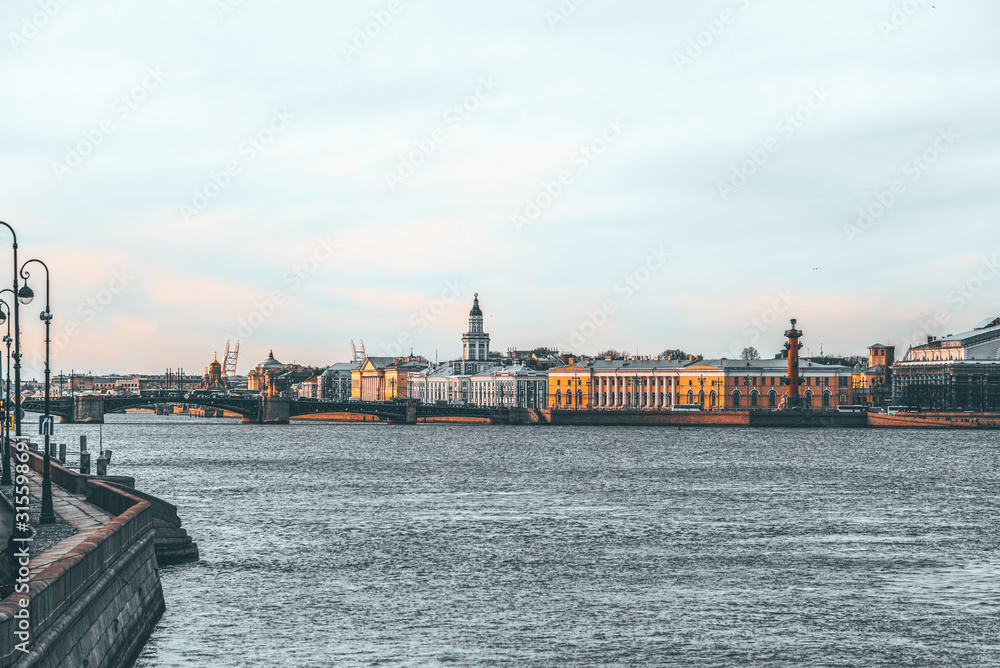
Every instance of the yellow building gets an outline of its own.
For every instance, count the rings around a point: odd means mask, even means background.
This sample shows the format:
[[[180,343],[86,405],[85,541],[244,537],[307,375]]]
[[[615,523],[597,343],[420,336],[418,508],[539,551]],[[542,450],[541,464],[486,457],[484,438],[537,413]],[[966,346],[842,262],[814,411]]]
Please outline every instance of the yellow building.
[[[569,365],[550,369],[548,373],[548,405],[557,408],[591,408],[594,399],[593,386],[595,372],[592,366],[585,363],[575,363],[572,359]]]
[[[675,405],[698,405],[708,409],[781,408],[787,389],[787,359],[751,360],[664,360],[653,357],[634,357],[622,360],[583,360],[549,371],[549,405],[554,409],[643,410],[669,410]],[[851,369],[845,366],[825,365],[803,361],[801,365],[803,406],[810,408],[832,408],[852,402]]]
[[[408,357],[367,357],[359,369],[351,370],[351,398],[355,400],[368,401],[386,401],[407,397],[407,385],[409,374],[419,372],[427,367],[426,361],[417,355]]]

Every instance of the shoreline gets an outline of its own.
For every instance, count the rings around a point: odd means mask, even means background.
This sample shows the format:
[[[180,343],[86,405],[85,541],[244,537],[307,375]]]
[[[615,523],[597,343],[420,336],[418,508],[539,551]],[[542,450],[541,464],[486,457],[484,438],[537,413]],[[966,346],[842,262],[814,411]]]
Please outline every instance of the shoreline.
[[[845,413],[833,411],[707,411],[700,413],[661,411],[549,410],[533,411],[539,419],[526,423],[534,425],[575,426],[615,426],[716,427],[723,426],[742,427],[869,428],[892,429],[1000,429],[1000,413],[932,412],[886,414],[880,413]],[[319,413],[291,417],[292,422],[341,422],[386,423],[390,420],[352,413]],[[420,419],[417,424],[431,423],[466,424],[491,424],[490,419],[463,417],[429,417]]]

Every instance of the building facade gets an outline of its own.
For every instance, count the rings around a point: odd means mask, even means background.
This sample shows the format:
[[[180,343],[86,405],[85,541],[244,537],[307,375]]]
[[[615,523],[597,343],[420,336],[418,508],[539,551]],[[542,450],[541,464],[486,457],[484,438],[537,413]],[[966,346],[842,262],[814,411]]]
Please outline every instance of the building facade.
[[[488,374],[502,367],[504,358],[490,356],[490,335],[484,331],[483,315],[476,292],[473,306],[470,310],[468,331],[462,335],[463,354],[461,359],[433,365],[409,374],[407,381],[408,396],[426,403],[446,403],[454,405],[467,405],[472,403],[472,378],[479,374]]]
[[[547,385],[548,381],[547,372],[518,364],[516,365],[493,367],[470,378],[469,383],[470,392],[469,401],[472,405],[493,408],[524,408],[539,409],[546,408],[548,404]]]
[[[351,371],[351,399],[363,401],[388,401],[399,398],[407,398],[409,392],[408,383],[412,375],[418,374],[427,368],[427,361],[417,355],[407,357],[366,357],[360,368]]]
[[[902,359],[891,367],[892,400],[894,404],[930,410],[955,410],[994,411],[1000,410],[1000,318],[993,317],[982,321],[971,330],[939,338],[929,337],[926,343],[909,349]]]
[[[885,406],[891,401],[891,372],[894,361],[894,347],[877,343],[869,346],[867,360],[855,368],[852,380],[854,399],[857,403],[870,406]]]
[[[788,388],[787,359],[751,360],[665,360],[654,357],[632,357],[621,360],[583,360],[549,371],[548,388],[550,406],[554,409],[640,410],[668,410],[677,405],[695,405],[708,409],[782,409]],[[802,407],[809,409],[833,409],[854,401],[851,387],[852,373],[851,367],[802,361],[800,365]]]
[[[334,364],[325,370],[321,376],[320,387],[321,398],[325,400],[339,402],[347,401],[351,399],[352,373],[360,368],[362,363],[352,362],[343,362]]]

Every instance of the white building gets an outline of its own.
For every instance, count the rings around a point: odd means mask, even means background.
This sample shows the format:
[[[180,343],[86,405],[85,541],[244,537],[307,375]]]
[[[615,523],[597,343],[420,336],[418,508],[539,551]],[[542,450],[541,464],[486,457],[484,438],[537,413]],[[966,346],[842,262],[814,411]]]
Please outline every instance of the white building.
[[[970,331],[938,338],[929,336],[927,343],[909,348],[901,362],[942,362],[960,360],[1000,360],[1000,317],[991,317],[980,322]]]
[[[511,366],[499,366],[488,369],[470,378],[470,404],[486,407],[520,407],[540,409],[546,407],[548,394],[547,373],[518,364]]]
[[[469,318],[469,330],[462,336],[463,354],[461,359],[438,364],[420,372],[408,374],[408,396],[428,404],[445,403],[452,405],[472,405],[484,407],[512,407],[545,408],[548,402],[548,372],[527,366],[513,357],[490,357],[490,335],[483,331],[483,314],[479,305],[477,292]],[[551,366],[559,360],[551,356]]]
[[[360,362],[341,362],[332,365],[324,371],[321,377],[321,398],[328,401],[345,402],[350,400],[352,384],[352,371],[362,368]]]

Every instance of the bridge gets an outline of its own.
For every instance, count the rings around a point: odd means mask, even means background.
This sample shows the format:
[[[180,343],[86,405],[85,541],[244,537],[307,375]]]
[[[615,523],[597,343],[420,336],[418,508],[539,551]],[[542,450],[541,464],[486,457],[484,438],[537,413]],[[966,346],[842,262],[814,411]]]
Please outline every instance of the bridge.
[[[344,402],[264,396],[241,397],[237,396],[157,397],[122,395],[79,395],[70,397],[51,397],[49,414],[59,416],[64,423],[103,423],[106,414],[123,412],[129,409],[150,408],[165,404],[185,404],[191,406],[220,409],[240,415],[244,423],[265,424],[288,424],[289,418],[312,414],[339,413],[365,415],[387,421],[414,424],[425,419],[462,418],[486,419],[492,422],[507,424],[527,422],[529,418],[527,409],[425,405],[415,400],[380,402],[368,402],[354,401]],[[41,397],[22,400],[22,409],[27,412],[44,413],[45,402]]]

